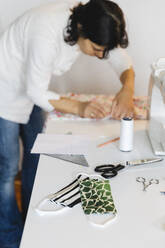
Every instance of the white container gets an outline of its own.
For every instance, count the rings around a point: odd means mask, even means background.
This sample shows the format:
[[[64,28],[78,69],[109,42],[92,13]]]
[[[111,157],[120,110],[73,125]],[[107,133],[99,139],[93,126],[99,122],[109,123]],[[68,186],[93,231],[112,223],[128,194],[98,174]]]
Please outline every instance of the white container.
[[[126,118],[126,117],[121,120],[120,133],[120,139],[119,148],[120,150],[125,152],[132,151],[133,149],[133,144],[134,128],[134,122],[132,118]]]

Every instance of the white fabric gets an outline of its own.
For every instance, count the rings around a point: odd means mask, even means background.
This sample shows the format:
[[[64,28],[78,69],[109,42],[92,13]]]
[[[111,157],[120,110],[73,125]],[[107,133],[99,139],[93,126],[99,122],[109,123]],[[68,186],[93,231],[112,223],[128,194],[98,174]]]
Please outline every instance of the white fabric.
[[[16,20],[0,37],[0,117],[19,123],[27,123],[34,104],[38,105],[46,111],[52,111],[53,107],[49,104],[48,100],[53,99],[59,99],[59,95],[54,92],[47,91],[52,74],[60,75],[69,70],[72,64],[73,64],[80,53],[78,45],[70,46],[63,39],[63,31],[67,24],[68,19],[70,15],[70,11],[71,3],[50,3],[30,10]],[[127,56],[123,54],[122,49],[116,49],[111,52],[110,60],[112,65],[119,75],[126,69],[130,68],[130,62]]]

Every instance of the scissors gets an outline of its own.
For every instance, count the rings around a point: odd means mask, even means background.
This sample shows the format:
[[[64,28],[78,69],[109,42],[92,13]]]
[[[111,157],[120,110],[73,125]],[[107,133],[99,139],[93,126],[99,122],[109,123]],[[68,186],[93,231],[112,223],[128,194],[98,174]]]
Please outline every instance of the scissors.
[[[136,181],[143,184],[143,191],[146,191],[146,188],[153,184],[159,184],[159,180],[157,179],[153,179],[153,178],[148,181],[148,185],[147,182],[147,180],[143,177],[138,177],[137,176]]]
[[[147,158],[149,159],[145,159],[129,161],[122,162],[118,164],[107,164],[96,166],[95,171],[101,173],[101,175],[105,178],[110,178],[114,177],[119,173],[117,172],[125,168],[129,168],[131,166],[136,166],[144,164],[148,164],[162,161],[164,159],[162,158]]]

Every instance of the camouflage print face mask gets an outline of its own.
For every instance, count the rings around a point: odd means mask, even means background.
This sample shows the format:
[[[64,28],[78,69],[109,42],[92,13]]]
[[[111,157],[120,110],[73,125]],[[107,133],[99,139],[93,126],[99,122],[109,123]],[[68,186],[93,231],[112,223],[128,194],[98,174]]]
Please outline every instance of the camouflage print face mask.
[[[79,181],[80,189],[81,203],[85,214],[89,215],[90,214],[105,214],[110,213],[114,215],[116,214],[116,209],[113,200],[112,196],[111,191],[110,185],[108,180],[88,179],[83,181],[81,180]]]

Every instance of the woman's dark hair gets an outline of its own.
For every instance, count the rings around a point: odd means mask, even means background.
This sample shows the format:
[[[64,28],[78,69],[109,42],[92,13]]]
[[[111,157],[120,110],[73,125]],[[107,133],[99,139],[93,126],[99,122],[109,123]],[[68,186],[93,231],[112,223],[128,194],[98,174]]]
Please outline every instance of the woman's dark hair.
[[[128,40],[127,33],[125,29],[125,22],[123,13],[119,6],[115,3],[111,1],[107,0],[90,0],[89,2],[83,5],[82,3],[72,9],[72,13],[68,21],[68,24],[65,30],[64,39],[68,44],[73,45],[77,43],[79,37],[82,37],[88,39],[97,44],[101,46],[105,46],[106,48],[104,53],[104,57],[106,57],[109,51],[117,47],[118,45],[125,49],[128,45]]]

